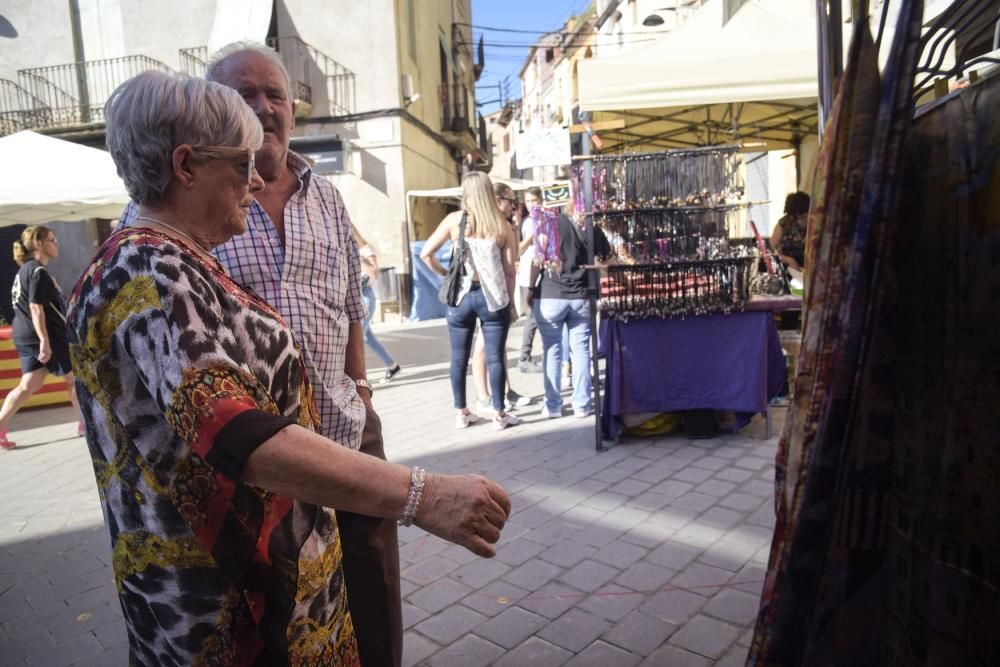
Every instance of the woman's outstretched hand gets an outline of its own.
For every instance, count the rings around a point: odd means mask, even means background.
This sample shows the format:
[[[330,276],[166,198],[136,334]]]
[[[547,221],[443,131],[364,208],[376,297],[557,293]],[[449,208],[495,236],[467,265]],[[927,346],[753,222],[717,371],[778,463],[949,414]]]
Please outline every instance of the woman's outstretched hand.
[[[465,547],[477,555],[488,558],[495,556],[496,550],[492,545],[498,541],[511,509],[510,498],[503,488],[494,482],[478,475],[438,475],[428,474],[415,521],[416,525],[432,534]]]

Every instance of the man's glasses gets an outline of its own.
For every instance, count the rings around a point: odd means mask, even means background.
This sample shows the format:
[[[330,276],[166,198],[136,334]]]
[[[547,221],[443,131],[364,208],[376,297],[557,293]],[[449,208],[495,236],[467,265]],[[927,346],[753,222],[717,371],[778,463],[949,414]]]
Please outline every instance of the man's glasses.
[[[518,201],[517,198],[509,197],[501,197],[502,200],[507,201],[512,204],[510,205],[516,206]]]
[[[232,147],[224,146],[192,146],[193,152],[209,158],[216,158],[236,162],[240,165],[246,164],[247,184],[251,184],[255,166],[255,155],[253,150],[249,148]]]

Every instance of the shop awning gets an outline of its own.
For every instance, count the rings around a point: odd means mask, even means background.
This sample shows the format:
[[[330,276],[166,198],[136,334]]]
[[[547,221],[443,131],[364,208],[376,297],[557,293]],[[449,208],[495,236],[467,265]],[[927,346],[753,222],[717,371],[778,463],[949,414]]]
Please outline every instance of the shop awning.
[[[603,112],[594,119],[625,118],[626,126],[620,131],[601,132],[607,150],[645,150],[717,143],[758,142],[771,148],[785,147],[816,130],[817,63],[815,10],[812,3],[804,0],[749,0],[723,25],[723,0],[710,0],[680,28],[647,49],[638,49],[613,57],[584,60],[579,65],[580,106],[582,110]]]
[[[24,131],[0,138],[0,226],[43,224],[52,221],[72,221],[91,218],[117,219],[130,198],[108,152],[28,131]]]

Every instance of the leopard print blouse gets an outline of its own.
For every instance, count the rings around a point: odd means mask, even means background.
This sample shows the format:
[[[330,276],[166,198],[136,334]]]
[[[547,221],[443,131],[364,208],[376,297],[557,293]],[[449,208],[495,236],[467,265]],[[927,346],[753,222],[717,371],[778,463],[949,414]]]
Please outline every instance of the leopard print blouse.
[[[359,658],[343,585],[340,544],[334,512],[240,482],[244,464],[255,448],[290,423],[314,428],[319,424],[299,351],[288,328],[272,306],[235,284],[220,266],[206,262],[183,244],[148,229],[128,228],[111,235],[74,288],[70,307],[71,351],[89,447],[111,542],[114,575],[127,628],[132,665],[358,665]]]

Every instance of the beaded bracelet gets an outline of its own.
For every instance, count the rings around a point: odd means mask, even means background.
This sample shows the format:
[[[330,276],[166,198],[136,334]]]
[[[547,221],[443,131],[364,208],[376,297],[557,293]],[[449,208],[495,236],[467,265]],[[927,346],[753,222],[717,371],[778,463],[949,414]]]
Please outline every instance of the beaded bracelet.
[[[407,498],[402,515],[397,521],[397,525],[403,527],[408,527],[412,525],[420,502],[425,479],[426,471],[418,466],[414,466],[411,472],[410,484]]]

